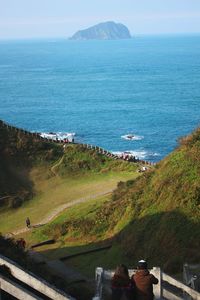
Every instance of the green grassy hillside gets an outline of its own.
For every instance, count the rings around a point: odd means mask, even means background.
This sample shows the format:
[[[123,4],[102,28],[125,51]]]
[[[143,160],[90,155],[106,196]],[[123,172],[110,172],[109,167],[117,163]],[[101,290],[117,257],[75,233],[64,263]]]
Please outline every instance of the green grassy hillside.
[[[6,127],[3,122],[0,122],[0,207],[0,232],[5,233],[24,227],[25,217],[30,216],[32,224],[41,223],[46,218],[56,209],[65,204],[81,198],[96,197],[96,195],[103,194],[114,189],[118,181],[133,178],[137,175],[136,171],[137,165],[107,157],[99,153],[93,149],[88,149],[82,145],[76,144],[67,144],[64,150],[62,144],[53,143],[39,139],[37,136],[18,130],[13,127]]]
[[[18,130],[10,126],[6,126],[0,120],[0,231],[4,234],[9,233],[10,235],[17,230],[24,232],[20,236],[25,236],[27,241],[32,240],[31,234],[27,235],[24,231],[26,217],[29,216],[31,220],[31,224],[40,224],[46,221],[51,214],[62,206],[81,199],[85,202],[97,201],[101,204],[101,195],[105,195],[110,194],[113,189],[116,188],[117,182],[138,176],[137,170],[138,164],[130,163],[104,156],[93,149],[88,149],[82,145],[74,144],[67,144],[65,148],[60,144],[53,143],[42,140],[35,135]],[[5,239],[0,235],[0,252],[15,260],[20,264],[30,269],[51,281],[53,277],[54,284],[61,288],[65,287],[69,293],[76,296],[80,299],[91,298],[94,293],[90,288],[81,285],[81,296],[77,288],[77,284],[73,285],[71,281],[63,283],[60,279],[56,280],[54,275],[49,276],[47,271],[41,273],[39,268],[33,263],[27,260],[27,256],[16,246],[15,240]],[[38,230],[35,228],[28,233],[31,233]],[[43,241],[44,235],[38,238]],[[34,239],[37,241],[38,237]]]
[[[111,170],[134,170],[129,165],[122,162],[115,161],[97,153],[93,150],[89,150],[80,145],[68,145],[64,152],[62,145],[44,141],[33,135],[29,135],[14,128],[6,127],[2,121],[0,123],[0,202],[0,206],[6,206],[14,208],[21,206],[24,201],[30,199],[36,194],[37,184],[32,177],[32,173],[40,175],[37,177],[52,177],[56,175],[63,177],[79,176],[90,172],[98,172],[105,173]]]
[[[119,236],[122,241],[122,251],[126,250],[126,254],[131,257],[139,256],[141,253],[156,263],[157,260],[168,270],[175,270],[181,267],[182,263],[186,261],[195,262],[199,262],[200,258],[200,175],[200,128],[191,135],[185,138],[180,141],[180,147],[165,159],[157,166],[156,170],[137,180],[128,189],[125,196],[121,197],[121,189],[116,190],[115,201],[120,201],[127,199],[131,210],[132,219],[130,223]],[[131,240],[131,249],[126,247]]]
[[[54,237],[57,243],[40,249],[46,255],[52,258],[58,257],[103,245],[112,242],[112,248],[101,253],[95,253],[70,260],[69,264],[73,264],[87,273],[93,272],[97,264],[107,267],[113,267],[119,262],[124,262],[131,266],[141,257],[148,259],[152,265],[159,265],[169,272],[177,272],[181,270],[183,262],[199,263],[200,259],[200,141],[200,128],[189,136],[180,140],[180,146],[154,168],[149,170],[142,175],[138,177],[136,171],[138,165],[111,159],[79,145],[68,145],[64,151],[61,145],[41,141],[33,137],[25,136],[21,133],[8,133],[5,128],[1,128],[1,141],[0,146],[1,158],[1,197],[7,195],[27,195],[23,200],[33,198],[17,210],[6,210],[1,212],[0,228],[1,232],[7,232],[15,228],[22,228],[25,216],[29,215],[34,222],[38,222],[56,207],[82,197],[86,197],[97,194],[84,203],[69,208],[48,224],[23,235],[30,244]],[[101,191],[107,191],[114,188],[118,182],[117,188],[111,195],[97,196]]]
[[[119,262],[124,262],[131,266],[140,258],[147,258],[152,265],[159,265],[169,272],[180,272],[183,262],[199,263],[200,259],[200,128],[193,133],[180,141],[180,146],[156,166],[154,170],[148,172],[134,180],[119,183],[118,187],[110,197],[103,198],[102,201],[88,203],[78,207],[69,209],[53,222],[33,233],[31,239],[40,240],[54,236],[57,240],[57,244],[51,249],[47,249],[43,252],[51,257],[60,257],[66,254],[84,250],[85,248],[97,246],[112,241],[113,245],[111,249],[100,253],[88,255],[72,259],[71,263],[86,271],[92,271],[97,264],[107,267],[113,267]]]

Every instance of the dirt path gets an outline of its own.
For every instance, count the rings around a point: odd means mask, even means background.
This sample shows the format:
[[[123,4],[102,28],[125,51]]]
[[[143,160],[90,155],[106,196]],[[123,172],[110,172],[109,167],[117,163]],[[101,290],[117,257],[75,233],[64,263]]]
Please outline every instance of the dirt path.
[[[53,166],[52,165],[51,172],[52,172],[54,176],[58,176],[57,172],[55,171],[58,166],[62,164],[60,163],[62,163],[64,159],[64,154],[59,161]]]
[[[114,190],[112,189],[108,189],[110,190],[104,191],[102,192],[77,199],[70,202],[62,205],[53,210],[51,213],[42,220],[42,223],[35,224],[31,226],[31,228],[23,228],[12,232],[12,235],[16,235],[24,233],[28,231],[32,228],[36,228],[45,225],[51,221],[55,218],[62,212],[66,209],[75,205],[86,202],[88,201],[110,193]]]

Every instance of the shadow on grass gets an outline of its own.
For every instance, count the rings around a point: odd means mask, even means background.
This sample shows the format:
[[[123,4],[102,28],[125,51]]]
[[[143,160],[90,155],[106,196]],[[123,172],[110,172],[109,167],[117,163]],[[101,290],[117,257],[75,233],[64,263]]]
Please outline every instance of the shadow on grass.
[[[111,248],[96,252],[76,256],[64,261],[66,265],[73,266],[90,277],[94,277],[94,272],[96,267],[100,266],[104,268],[115,268],[118,263],[125,263],[130,267],[134,267],[139,259],[144,258],[149,262],[149,267],[158,266],[162,267],[166,272],[175,273],[182,271],[182,266],[184,262],[197,263],[200,261],[200,220],[194,221],[178,210],[178,209],[170,212],[163,212],[151,215],[141,218],[136,218],[125,228],[113,237],[103,241],[87,243],[87,244],[74,246],[69,238],[69,245],[66,237],[65,246],[55,249],[48,250],[41,252],[51,258],[55,257],[60,258],[71,254],[75,254],[112,244]]]
[[[30,178],[31,167],[27,165],[22,166],[18,166],[13,162],[3,157],[0,163],[0,184],[1,186],[0,191],[2,195],[7,195],[7,197],[2,197],[0,201],[0,207],[5,208],[17,208],[21,206],[23,202],[29,200],[33,197],[34,193],[34,185]]]

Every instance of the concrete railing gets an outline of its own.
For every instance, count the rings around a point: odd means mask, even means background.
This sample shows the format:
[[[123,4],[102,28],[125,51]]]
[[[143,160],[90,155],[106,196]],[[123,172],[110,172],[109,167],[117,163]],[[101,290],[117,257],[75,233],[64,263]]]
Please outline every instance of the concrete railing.
[[[189,299],[196,300],[200,300],[200,293],[196,291],[190,287],[181,282],[166,274],[162,272],[162,282],[166,282],[172,286],[176,287],[178,289],[182,292],[182,295],[177,295],[173,294],[174,296],[174,298],[172,298],[176,300]],[[171,296],[171,292],[167,289],[163,287],[162,288],[162,294],[165,299],[172,299]],[[175,297],[176,295],[176,299]]]
[[[2,290],[18,299],[22,300],[26,299],[27,300],[41,300],[43,299],[38,296],[34,295],[34,294],[10,279],[7,278],[1,275],[0,276],[0,300],[1,300],[1,290]]]
[[[200,293],[199,293],[193,289],[179,281],[168,275],[162,272],[159,267],[155,267],[149,271],[160,281],[157,285],[153,285],[153,290],[155,298],[153,299],[159,300],[163,299],[170,300],[180,300],[187,299],[196,300],[200,300]],[[96,284],[96,293],[92,300],[102,300],[104,288],[108,293],[111,293],[110,285],[109,282],[114,274],[114,271],[110,270],[105,270],[102,268],[98,267],[95,272]],[[132,276],[136,271],[135,269],[129,269],[129,276]]]
[[[54,300],[74,300],[76,299],[72,297],[52,286],[44,280],[31,273],[24,270],[18,265],[14,262],[7,258],[1,255],[0,256],[0,265],[3,265],[9,268],[10,271],[12,276],[16,278],[17,280],[30,287],[36,291]],[[13,281],[2,276],[0,276],[0,289],[1,289],[16,297],[18,299],[41,299],[37,296],[35,296],[24,288],[23,288],[18,284]],[[27,297],[22,297],[25,293]]]

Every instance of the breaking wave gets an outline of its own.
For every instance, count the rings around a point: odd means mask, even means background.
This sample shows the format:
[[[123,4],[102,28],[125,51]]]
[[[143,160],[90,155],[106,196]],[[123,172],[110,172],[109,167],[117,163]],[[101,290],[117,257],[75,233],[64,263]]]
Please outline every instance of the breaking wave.
[[[68,139],[70,141],[73,139],[76,134],[74,133],[67,132],[67,133],[60,132],[54,133],[56,132],[51,132],[47,133],[44,132],[40,133],[40,135],[41,137],[50,139],[55,140],[61,140]]]
[[[125,156],[123,155],[133,156],[137,159],[143,160],[148,159],[150,159],[157,156],[160,156],[160,154],[155,152],[156,153],[146,151],[144,150],[131,150],[129,151],[117,151],[111,152],[114,154],[120,157]]]
[[[135,141],[137,140],[141,140],[145,137],[133,134],[127,134],[120,137],[122,138],[122,139]]]

